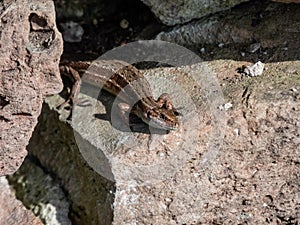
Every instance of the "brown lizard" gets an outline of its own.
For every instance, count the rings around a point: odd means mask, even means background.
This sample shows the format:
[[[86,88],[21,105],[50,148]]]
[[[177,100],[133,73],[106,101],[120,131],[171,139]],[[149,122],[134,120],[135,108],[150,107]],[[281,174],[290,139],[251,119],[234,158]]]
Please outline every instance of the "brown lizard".
[[[71,62],[65,62],[60,64],[60,70],[62,75],[71,75],[75,81],[69,99],[59,107],[63,106],[68,102],[75,103],[75,98],[80,89],[81,79],[82,74],[84,74],[84,81],[103,87],[103,89],[109,92],[124,101],[119,107],[122,115],[129,111],[134,114],[152,127],[165,130],[177,130],[180,124],[178,118],[179,114],[171,102],[169,95],[166,93],[162,94],[156,101],[154,98],[149,83],[140,71],[135,67],[125,62],[114,60],[105,60],[97,61],[97,60],[92,63],[83,61]]]

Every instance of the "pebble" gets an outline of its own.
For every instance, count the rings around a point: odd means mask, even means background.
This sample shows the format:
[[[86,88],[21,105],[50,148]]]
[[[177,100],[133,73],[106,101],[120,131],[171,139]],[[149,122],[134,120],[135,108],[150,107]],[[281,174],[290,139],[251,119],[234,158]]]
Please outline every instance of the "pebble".
[[[120,27],[123,29],[127,29],[129,27],[129,23],[126,19],[122,19],[120,22]]]
[[[298,93],[298,90],[296,88],[292,88],[291,91],[295,93]]]
[[[233,104],[232,106],[232,103],[228,102],[229,103],[226,103],[222,105],[221,104],[218,108],[221,110],[225,110],[226,111],[231,108],[232,108]]]
[[[255,44],[251,44],[249,47],[249,51],[250,53],[254,53],[258,50],[260,49],[261,45],[260,43],[253,43]]]
[[[237,128],[233,130],[235,131],[234,132],[235,136],[239,136],[239,129]]]
[[[195,173],[194,174],[195,179],[196,178],[200,176],[201,175],[197,172]]]
[[[253,76],[258,76],[262,75],[264,68],[264,63],[263,63],[260,61],[259,61],[254,64],[250,66],[246,66],[243,71],[242,74],[247,75],[245,76],[255,77]]]
[[[168,198],[165,198],[165,201],[168,202],[172,202],[172,199]]]

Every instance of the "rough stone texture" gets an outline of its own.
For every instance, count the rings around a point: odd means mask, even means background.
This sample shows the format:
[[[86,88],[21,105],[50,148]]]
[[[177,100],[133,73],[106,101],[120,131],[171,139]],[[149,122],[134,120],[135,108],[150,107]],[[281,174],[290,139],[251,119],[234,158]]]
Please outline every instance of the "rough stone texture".
[[[89,100],[91,106],[79,107],[75,107],[72,114],[72,127],[80,137],[75,134],[76,140],[82,155],[89,165],[98,173],[117,183],[137,183],[141,184],[157,182],[167,179],[177,172],[184,161],[189,159],[190,155],[203,148],[202,143],[209,144],[213,126],[220,136],[221,130],[220,126],[225,122],[219,114],[208,113],[209,109],[205,104],[215,108],[220,104],[223,104],[221,90],[211,88],[217,84],[205,76],[197,78],[201,81],[199,91],[195,86],[188,94],[183,91],[188,90],[193,82],[191,75],[195,70],[197,72],[202,71],[209,74],[201,64],[187,69],[183,68],[176,68],[165,73],[144,73],[152,88],[152,92],[155,99],[160,95],[165,92],[169,94],[176,108],[184,106],[181,112],[183,114],[180,129],[175,132],[170,132],[167,136],[163,131],[152,128],[147,129],[147,126],[132,126],[134,133],[118,115],[118,108],[108,108],[112,105],[118,105],[119,101],[112,98],[108,95],[101,94],[100,105],[96,98],[85,95],[85,88],[91,92],[90,84],[85,85],[85,79],[83,75],[83,83],[81,87],[82,93],[77,98],[82,99]],[[95,116],[106,115],[107,111],[111,112],[111,119],[107,120],[95,119]],[[219,94],[222,98],[217,98],[213,101],[207,90]],[[196,113],[195,107],[201,105],[202,110],[199,117]],[[202,130],[206,130],[207,134],[202,134],[200,140],[198,140],[198,134]],[[210,126],[204,121],[210,120]],[[209,105],[207,101],[210,96]],[[202,96],[200,101],[199,95]],[[138,84],[134,86],[140,87]],[[88,142],[91,146],[87,145]]]
[[[57,113],[50,110],[48,105],[45,104],[38,124],[27,148],[30,154],[38,158],[40,164],[45,168],[47,168],[47,172],[53,175],[60,181],[61,186],[65,192],[70,204],[69,211],[70,209],[69,217],[73,224],[92,224],[107,225],[111,224],[112,218],[112,207],[114,196],[114,184],[95,173],[89,165],[85,161],[79,151],[75,140],[73,131],[68,124],[59,121]],[[58,106],[56,101],[52,106]],[[52,97],[46,100],[51,102]]]
[[[272,0],[272,1],[286,3],[300,3],[300,0]]]
[[[10,184],[15,190],[17,198],[22,200],[23,204],[28,208],[33,211],[34,214],[42,220],[44,224],[55,225],[69,225],[72,223],[68,217],[69,209],[69,204],[62,188],[60,187],[58,182],[53,179],[50,175],[45,173],[39,166],[35,164],[34,158],[27,157],[20,168],[14,175],[8,177]]]
[[[9,224],[10,225],[18,224],[19,225],[29,225],[27,224],[36,225],[41,225],[43,224],[39,219],[34,216],[32,212],[28,210],[23,206],[22,202],[16,199],[14,195],[10,189],[8,182],[4,176],[0,177],[0,203],[1,201],[0,208],[0,224],[3,225]]]
[[[225,101],[232,102],[233,108],[227,111],[224,142],[216,157],[208,164],[203,164],[203,158],[211,150],[199,148],[173,177],[162,182],[142,186],[131,184],[117,184],[114,217],[114,224],[273,224],[299,224],[300,180],[299,176],[300,172],[299,161],[300,157],[299,144],[300,120],[299,116],[300,104],[300,91],[299,61],[279,64],[267,64],[268,69],[260,78],[241,78],[240,83],[230,79],[237,73],[233,70],[241,65],[241,62],[227,61],[216,61],[209,64],[218,75],[225,94]],[[164,69],[165,73],[171,69]],[[222,70],[227,66],[226,72]]]
[[[231,11],[219,13],[187,24],[179,27],[176,27],[170,31],[162,32],[157,35],[156,39],[176,43],[180,45],[196,47],[207,44],[223,44],[252,43],[259,42],[263,48],[270,48],[276,46],[293,46],[294,41],[299,37],[299,30],[297,25],[294,24],[300,24],[300,5],[295,5],[283,4],[271,2],[251,1],[233,9]]]
[[[111,168],[116,181],[115,200],[112,194],[114,190],[110,183],[85,164],[91,161],[84,161],[82,147],[79,152],[72,137],[72,131],[63,123],[58,123],[58,116],[45,107],[35,134],[29,146],[30,150],[51,173],[56,174],[62,180],[62,184],[72,202],[71,207],[71,219],[78,224],[110,224],[112,219],[112,204],[114,204],[113,218],[114,224],[276,224],[299,224],[300,191],[299,142],[300,78],[299,73],[300,65],[299,61],[266,64],[266,69],[260,77],[248,78],[237,74],[235,70],[246,63],[227,60],[219,60],[204,64],[215,72],[225,95],[225,102],[231,102],[234,106],[226,111],[225,122],[221,127],[225,132],[225,137],[221,148],[207,148],[208,134],[212,132],[211,116],[207,115],[206,104],[196,105],[202,128],[199,134],[199,142],[195,143],[197,150],[184,160],[176,172],[165,180],[141,183],[141,179],[125,181],[118,173],[122,172]],[[170,75],[186,80],[180,68],[158,68],[146,71],[147,78]],[[141,156],[145,156],[144,151],[128,151],[118,155],[124,159],[129,158],[143,161],[127,161],[127,166],[135,168],[137,163],[146,163]],[[75,133],[77,144],[89,146],[90,151],[95,151],[94,160],[101,154],[87,140],[78,142],[78,134]],[[192,99],[196,102],[206,100],[196,94]],[[51,97],[47,102],[56,105],[57,97]],[[177,155],[176,152],[165,149],[167,156]],[[167,138],[160,136],[155,139],[164,144]],[[153,158],[147,163],[153,163],[155,146],[149,153]],[[177,132],[169,134],[171,139]],[[123,169],[124,177],[129,175]],[[160,169],[161,174],[167,172]],[[158,157],[163,156],[157,151]],[[114,156],[120,154],[115,151]]]
[[[260,7],[256,12],[249,10],[249,16],[254,26],[268,22],[272,32],[260,39],[262,46],[275,46],[274,53],[268,49],[260,49],[255,53],[247,53],[247,62],[241,61],[240,49],[230,53],[231,59],[235,57],[237,51],[240,60],[212,60],[203,64],[213,69],[225,95],[225,102],[233,105],[226,111],[216,107],[212,107],[224,116],[224,122],[219,126],[226,135],[221,147],[208,145],[209,135],[214,131],[211,114],[207,107],[207,95],[202,95],[203,88],[190,81],[181,68],[158,68],[145,71],[147,77],[154,87],[155,97],[161,93],[160,87],[169,86],[162,83],[156,84],[155,80],[161,78],[181,84],[187,88],[187,92],[170,91],[176,99],[176,106],[181,106],[188,101],[177,99],[183,93],[189,93],[197,106],[195,111],[201,121],[197,141],[191,145],[197,149],[186,153],[192,153],[186,158],[177,157],[181,162],[180,167],[171,168],[172,173],[157,166],[153,172],[143,166],[159,162],[182,153],[176,146],[176,141],[182,140],[182,133],[195,135],[194,130],[181,130],[165,135],[154,135],[153,140],[146,133],[133,133],[140,139],[128,149],[126,135],[121,133],[118,145],[112,146],[117,150],[111,156],[119,159],[121,167],[116,163],[111,166],[112,162],[96,144],[103,140],[103,136],[115,141],[117,132],[113,130],[103,114],[107,109],[101,103],[110,105],[109,96],[103,96],[97,109],[102,110],[96,119],[87,124],[91,130],[96,127],[106,129],[88,133],[79,133],[78,128],[74,134],[69,125],[58,121],[59,115],[52,109],[63,100],[58,96],[48,97],[40,122],[28,147],[44,169],[61,181],[61,185],[70,200],[70,218],[74,224],[111,224],[112,219],[117,224],[276,224],[299,224],[300,193],[299,132],[299,96],[300,88],[299,35],[297,11],[297,6],[282,8],[273,20],[259,20],[275,10],[281,4],[275,4],[260,15]],[[263,74],[259,77],[247,78],[236,72],[237,68],[250,65],[263,56],[268,57]],[[217,52],[217,59],[223,58],[222,52],[225,48],[215,46],[212,52]],[[188,124],[191,118],[184,107],[183,123]],[[194,73],[203,74],[201,67],[194,67],[189,70]],[[278,34],[272,29],[276,27],[286,32]],[[207,76],[207,82],[215,74],[210,72]],[[290,24],[285,23],[288,17],[292,18]],[[115,187],[107,178],[116,181]],[[149,177],[156,182],[146,182]],[[123,165],[127,165],[127,169],[122,171]],[[142,173],[147,177],[135,176]],[[213,136],[220,134],[218,130]],[[78,122],[85,123],[85,119]],[[93,153],[88,155],[86,151]],[[154,180],[158,176],[159,180]]]
[[[58,69],[58,64],[62,50],[62,38],[55,25],[55,15],[53,2],[45,0],[43,1],[31,1],[23,0],[21,1],[5,1],[0,3],[0,42],[1,46],[0,51],[0,65],[1,69],[0,78],[0,165],[0,175],[10,174],[16,171],[23,161],[27,153],[25,148],[29,141],[41,110],[43,100],[46,95],[57,93],[63,88]]]
[[[236,0],[216,1],[200,0],[196,1],[192,0],[184,1],[184,2],[179,0],[169,1],[147,0],[142,0],[145,4],[149,6],[151,10],[164,24],[169,25],[173,25],[185,23],[193,19],[200,18],[209,14],[228,9],[238,4],[248,0]]]

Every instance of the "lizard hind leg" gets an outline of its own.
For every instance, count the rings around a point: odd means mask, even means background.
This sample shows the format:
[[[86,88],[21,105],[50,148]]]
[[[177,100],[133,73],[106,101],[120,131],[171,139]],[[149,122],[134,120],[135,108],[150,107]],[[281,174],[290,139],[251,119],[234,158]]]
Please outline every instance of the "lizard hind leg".
[[[128,124],[129,124],[129,120],[130,106],[128,104],[124,103],[119,103],[118,105],[119,111],[119,115],[123,122],[127,123]]]
[[[81,81],[79,73],[74,69],[72,67],[66,66],[64,66],[60,68],[61,74],[68,77],[72,80],[73,84],[71,91],[71,92],[68,97],[63,103],[56,107],[59,109],[61,109],[63,108],[68,104],[70,104],[72,106],[76,105],[76,97],[80,91]]]

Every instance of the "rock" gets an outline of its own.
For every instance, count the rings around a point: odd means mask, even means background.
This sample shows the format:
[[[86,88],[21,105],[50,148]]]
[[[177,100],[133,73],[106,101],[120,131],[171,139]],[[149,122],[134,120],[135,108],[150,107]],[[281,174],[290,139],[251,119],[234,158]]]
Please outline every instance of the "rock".
[[[101,176],[90,167],[83,158],[77,146],[73,130],[69,125],[64,122],[59,121],[57,113],[52,107],[58,106],[57,102],[53,101],[57,96],[52,96],[45,100],[49,103],[44,106],[37,126],[28,146],[29,153],[37,158],[43,168],[47,168],[47,172],[56,177],[60,182],[62,188],[67,196],[70,206],[64,210],[69,210],[69,217],[73,224],[89,224],[110,225],[113,217],[112,209],[114,196],[114,184]],[[50,109],[48,104],[50,104],[52,109]],[[32,177],[36,176],[33,173]]]
[[[184,2],[176,0],[172,1],[143,0],[142,0],[151,10],[156,16],[158,18],[165,24],[170,26],[178,24],[182,24],[190,21],[194,19],[200,18],[209,14],[212,14],[216,12],[228,9],[238,4],[247,0],[220,1],[205,1],[207,0],[197,1],[189,0]]]
[[[217,60],[200,64],[205,66],[194,65],[180,67],[147,69],[145,73],[153,87],[156,96],[167,86],[177,106],[182,106],[182,118],[183,128],[177,132],[172,131],[168,134],[158,134],[136,133],[115,131],[105,116],[110,115],[106,103],[111,103],[109,95],[102,96],[97,106],[100,113],[87,124],[85,120],[77,120],[79,126],[72,125],[59,121],[59,114],[53,109],[57,104],[58,95],[48,98],[28,148],[37,160],[44,171],[57,179],[70,200],[70,218],[74,224],[125,224],[259,224],[269,223],[297,224],[299,220],[298,204],[299,200],[299,123],[299,92],[300,88],[299,71],[299,61],[281,62],[266,64],[270,69],[266,71],[267,76],[256,77],[250,80],[244,77],[234,83],[230,78],[241,62],[230,60]],[[226,102],[233,103],[229,111],[217,109],[225,103],[214,96],[218,92],[218,82],[226,84],[222,86]],[[199,85],[195,84],[188,76],[191,72],[206,79]],[[10,104],[5,98],[0,98],[1,106]],[[183,91],[172,85],[172,82],[185,88]],[[35,22],[31,26],[38,29],[42,24]],[[44,46],[36,43],[34,48],[40,50]],[[87,133],[79,129],[88,127],[91,132]],[[214,83],[210,83],[216,76],[219,81]],[[195,107],[190,107],[189,102],[194,103]],[[107,145],[101,146],[104,140]],[[214,115],[210,109],[216,110]],[[95,127],[101,129],[94,132]]]
[[[254,43],[249,46],[249,50],[247,50],[251,53],[254,53],[258,50],[260,49],[261,45],[260,43]]]
[[[189,148],[186,155],[174,147],[177,141],[184,137],[182,131],[170,133],[170,135],[154,135],[152,140],[148,138],[151,149],[147,153],[143,149],[148,145],[140,145],[133,150],[117,151],[120,146],[124,149],[128,143],[126,138],[120,139],[121,144],[117,145],[112,155],[106,154],[94,145],[98,143],[109,135],[113,137],[114,133],[105,134],[103,130],[86,135],[76,128],[75,137],[70,125],[58,121],[58,114],[45,106],[40,122],[28,147],[44,167],[59,178],[71,202],[71,220],[79,224],[112,224],[135,224],[191,224],[234,223],[263,224],[267,221],[275,221],[279,218],[284,223],[296,224],[298,216],[297,204],[300,200],[298,194],[299,178],[299,127],[300,94],[299,63],[294,61],[268,64],[268,75],[249,80],[245,78],[236,83],[226,79],[241,63],[233,60],[218,60],[204,64],[210,71],[194,65],[190,67],[190,71],[208,78],[204,81],[208,82],[214,77],[212,71],[218,74],[219,81],[226,82],[222,87],[225,99],[229,99],[233,106],[227,111],[217,109],[221,102],[215,102],[216,117],[223,115],[218,126],[214,123],[207,102],[210,85],[194,85],[188,82],[188,92],[192,97],[192,101],[197,103],[196,108],[200,121],[199,126],[188,126],[191,130],[186,132],[193,136],[194,128],[199,130],[197,142],[189,142],[186,146],[196,145],[196,152]],[[147,69],[144,73],[149,81],[156,86],[155,80],[167,77],[169,81],[174,81],[184,86],[187,78],[182,67]],[[185,156],[184,161],[174,162],[176,167],[165,170],[160,169],[175,155]],[[94,124],[104,124],[102,128],[111,131],[111,124],[104,119],[94,118]],[[57,105],[58,96],[47,98],[47,104]],[[187,117],[190,111],[185,109],[183,123],[188,123],[191,117]],[[165,151],[155,151],[162,143],[172,148],[165,148]],[[161,160],[165,163],[155,165],[151,171],[148,166]],[[102,100],[96,108],[105,111]],[[118,169],[118,164],[109,159],[118,158],[121,165]],[[134,134],[141,138],[143,144],[146,134]],[[155,96],[159,94],[161,86],[157,85],[158,89],[154,89]],[[216,142],[222,134],[225,134],[223,142]],[[110,99],[109,95],[104,95],[101,99]],[[115,179],[115,187],[109,179]],[[93,135],[98,139],[87,139]],[[108,169],[99,172],[100,167]],[[149,178],[154,182],[144,182]],[[158,177],[167,179],[159,181]],[[126,183],[127,177],[132,178]],[[204,71],[209,72],[206,77]],[[94,125],[90,123],[90,130]],[[163,83],[164,87],[169,83]],[[215,87],[211,93],[215,93]]]
[[[183,115],[180,119],[182,122],[180,128],[176,131],[170,131],[169,133],[139,124],[142,129],[138,129],[138,125],[129,127],[118,117],[118,108],[111,108],[111,123],[107,120],[95,119],[95,115],[103,115],[106,111],[105,102],[109,102],[114,99],[102,95],[104,104],[98,104],[96,99],[85,94],[85,87],[91,87],[83,82],[82,87],[82,92],[79,98],[86,99],[91,103],[91,107],[78,107],[73,111],[72,118],[72,126],[81,138],[76,137],[78,145],[83,156],[92,168],[101,175],[119,184],[135,184],[144,185],[150,183],[156,183],[167,179],[180,170],[181,166],[190,156],[195,151],[202,148],[200,143],[209,142],[210,132],[208,131],[201,141],[197,141],[200,130],[211,130],[213,125],[208,125],[202,121],[212,117],[215,119],[210,119],[211,124],[222,124],[223,121],[218,120],[224,112],[216,110],[209,112],[210,107],[215,109],[222,104],[222,95],[214,79],[207,80],[205,76],[197,76],[195,71],[207,70],[205,66],[196,64],[192,67],[183,67],[168,69],[160,69],[143,72],[151,86],[153,95],[155,99],[163,93],[168,93],[176,109],[183,105],[183,109],[179,112]],[[202,86],[198,93],[196,87],[191,90],[189,86],[193,81],[193,79],[199,79],[193,84]],[[207,99],[213,91],[221,97],[208,101]],[[198,118],[196,106],[202,105]],[[106,105],[118,105],[119,101],[117,100]],[[207,96],[201,98],[202,103],[196,95]],[[194,102],[190,99],[198,99],[199,100]],[[105,172],[111,170],[111,175]],[[216,132],[222,132],[216,128]],[[91,150],[95,146],[97,150]],[[88,80],[83,77],[83,81]],[[85,142],[90,143],[90,147]],[[206,93],[207,89],[210,93]]]
[[[36,225],[41,225],[43,224],[39,219],[34,216],[32,212],[28,210],[23,206],[22,202],[16,199],[16,198],[10,189],[7,179],[3,176],[1,177],[0,178],[0,203],[1,201],[0,208],[0,224],[8,224],[29,225],[27,224]]]
[[[27,145],[37,122],[37,119],[41,111],[42,103],[45,97],[51,94],[58,93],[62,88],[62,84],[58,68],[58,64],[62,50],[62,38],[55,25],[55,12],[53,2],[45,0],[43,1],[35,1],[23,0],[21,1],[5,1],[1,4],[0,13],[1,19],[0,28],[1,32],[0,41],[1,46],[0,51],[0,65],[1,69],[0,78],[1,82],[0,91],[0,175],[10,174],[16,171],[23,161],[27,153],[25,148]]]
[[[229,102],[224,104],[223,104],[218,107],[220,110],[225,110],[226,111],[231,108],[232,108],[233,105]]]
[[[174,43],[185,46],[191,46],[216,45],[220,43],[227,44],[240,44],[253,43],[253,40],[259,41],[259,48],[271,48],[287,43],[290,45],[294,45],[296,37],[295,36],[295,23],[299,23],[300,5],[288,5],[271,2],[264,4],[258,1],[259,2],[253,2],[245,3],[241,6],[228,11],[219,13],[196,20],[181,26],[174,27],[173,29],[159,33],[155,39]],[[257,49],[258,45],[255,45],[252,51]],[[258,17],[248,15],[260,15]],[[295,49],[297,45],[290,48]]]
[[[241,71],[241,75],[242,73],[243,75],[253,77],[262,75],[262,74],[264,70],[264,63],[263,63],[259,61],[250,66],[245,66],[243,67],[243,71]]]
[[[300,95],[292,91],[291,87],[300,86],[299,75],[288,73],[278,68],[299,68],[299,63],[291,62],[287,64],[283,63],[267,72],[273,75],[271,79],[260,79],[247,86],[247,79],[235,84],[229,82],[224,87],[225,98],[233,99],[232,108],[226,112],[226,125],[222,127],[225,133],[224,143],[214,156],[213,149],[197,147],[198,151],[191,154],[189,159],[182,164],[179,171],[165,181],[140,185],[136,183],[116,183],[116,194],[114,206],[114,224],[222,224],[226,223],[235,224],[262,224],[266,221],[276,221],[279,217],[291,223],[297,223],[299,214],[297,207],[299,200],[299,177],[300,169],[298,165],[300,157],[299,146],[300,119],[298,115],[300,108]],[[219,70],[233,63],[236,67],[238,62],[231,61],[223,62],[209,63],[212,70],[219,74]],[[154,69],[148,74],[176,74],[175,69],[164,68],[162,69]],[[281,83],[283,78],[287,82],[276,90],[268,91],[267,86]],[[201,128],[200,136],[212,130]],[[218,79],[223,80],[227,74],[223,73]],[[205,158],[212,155],[211,160],[205,163]],[[200,116],[203,105],[198,110]],[[280,73],[274,73],[279,69]],[[176,154],[173,150],[170,154]],[[201,123],[205,123],[205,118]]]
[[[275,2],[288,3],[300,3],[300,0],[271,0]]]
[[[34,158],[27,157],[22,165],[19,169],[14,175],[9,177],[10,186],[14,188],[18,199],[22,201],[28,209],[32,210],[37,217],[38,217],[46,224],[70,225],[72,223],[68,217],[69,211],[69,204],[67,200],[67,197],[57,181],[54,180],[50,175],[45,173],[39,166],[35,164]]]
[[[124,19],[123,18],[120,22],[120,27],[123,29],[127,29],[129,27],[129,23],[128,20]]]

